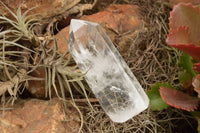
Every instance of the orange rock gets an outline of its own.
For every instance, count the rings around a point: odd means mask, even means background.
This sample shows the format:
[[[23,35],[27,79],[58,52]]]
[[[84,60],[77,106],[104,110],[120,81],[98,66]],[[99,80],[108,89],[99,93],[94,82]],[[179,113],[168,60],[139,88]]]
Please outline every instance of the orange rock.
[[[30,76],[35,77],[33,78],[37,78],[40,80],[29,80],[28,82],[29,86],[27,88],[28,92],[32,94],[30,95],[35,98],[44,99],[50,98],[49,97],[49,91],[48,89],[47,96],[46,98],[45,95],[45,85],[46,87],[45,81],[46,77],[45,70],[42,66],[42,68],[38,68],[34,71],[31,74],[30,72]],[[58,95],[61,96],[62,96],[61,90],[58,84],[59,84],[56,78],[55,80],[55,84],[57,88]],[[55,90],[52,85],[51,90],[51,97],[53,98],[57,97]],[[70,96],[70,95],[67,90],[65,93],[66,98],[67,97]]]
[[[80,126],[78,113],[76,113],[77,111],[73,108],[68,107],[68,109],[66,113],[66,116],[68,121],[63,121],[65,120],[65,116],[63,113],[62,103],[57,99],[53,99],[49,101],[44,101],[40,100],[32,99],[33,100],[25,101],[23,107],[19,107],[10,111],[6,111],[5,113],[5,117],[2,117],[2,115],[0,115],[0,131],[7,133],[21,133],[19,132],[28,133],[70,133],[73,131],[77,132]]]
[[[49,18],[62,13],[67,10],[71,8],[80,2],[79,0],[78,1],[70,0],[1,0],[5,5],[15,13],[16,13],[19,6],[21,6],[22,13],[30,9],[31,8],[35,7],[34,9],[30,11],[29,15],[37,15],[33,17],[39,19]],[[10,14],[8,10],[0,3],[0,13],[2,13],[6,16],[10,16]]]
[[[67,50],[68,52],[68,47],[69,33],[69,28],[70,28],[68,25],[67,27],[63,29],[58,33],[55,35],[55,38],[57,43],[58,51],[62,54],[64,54]],[[50,47],[54,46],[54,41],[52,41],[49,45]]]
[[[134,32],[134,31],[139,29],[142,28],[143,24],[143,23],[139,16],[139,10],[137,6],[126,4],[128,5],[112,5],[103,11],[89,16],[83,16],[81,19],[89,21],[98,23],[102,25],[102,24],[106,24],[107,27],[111,29],[120,34],[128,32]]]
[[[138,32],[138,31],[143,30],[144,30],[144,23],[142,19],[141,21],[139,14],[139,10],[137,6],[126,4],[128,5],[112,5],[103,11],[100,12],[95,14],[81,17],[80,19],[93,22],[99,23],[104,29],[110,38],[112,42],[114,42],[116,38],[117,39],[121,38],[117,44],[125,44],[124,41],[127,42],[127,38],[129,37],[134,38]],[[63,54],[68,50],[68,44],[66,40],[67,39],[68,41],[69,33],[69,26],[60,31],[55,37],[57,40],[58,47],[58,51]],[[52,47],[54,43],[55,42],[52,42],[48,45]],[[123,50],[126,51],[128,47],[127,45],[124,45],[126,48]],[[122,36],[119,35],[125,34],[126,32],[126,36],[122,37]],[[63,34],[64,36],[64,37],[62,36]],[[119,46],[122,47],[124,47],[123,46]]]
[[[44,68],[39,68],[37,69],[31,73],[30,72],[30,76],[34,77],[35,78],[40,78],[40,80],[32,80],[28,81],[28,85],[27,89],[31,94],[32,96],[37,98],[44,99],[45,97],[45,79],[46,77]]]

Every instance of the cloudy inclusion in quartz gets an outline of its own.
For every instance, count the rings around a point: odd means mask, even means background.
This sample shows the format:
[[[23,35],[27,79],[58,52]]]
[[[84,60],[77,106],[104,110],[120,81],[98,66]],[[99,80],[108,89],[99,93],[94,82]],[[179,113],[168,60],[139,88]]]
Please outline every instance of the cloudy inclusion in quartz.
[[[69,48],[72,55],[82,73],[86,73],[85,78],[90,87],[95,95],[99,101],[104,110],[111,119],[115,122],[124,122],[143,111],[148,107],[149,101],[147,96],[139,83],[117,50],[101,27],[97,24],[81,20],[72,19],[70,27]]]

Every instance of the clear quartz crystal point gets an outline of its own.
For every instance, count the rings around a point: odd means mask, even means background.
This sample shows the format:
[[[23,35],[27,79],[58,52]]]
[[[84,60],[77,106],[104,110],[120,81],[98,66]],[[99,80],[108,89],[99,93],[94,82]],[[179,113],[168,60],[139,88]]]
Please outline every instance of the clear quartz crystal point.
[[[99,24],[85,21],[81,20],[72,19],[71,21],[69,43],[69,48],[72,55],[82,73],[85,73],[85,78],[90,87],[95,95],[99,101],[104,110],[113,122],[124,122],[143,111],[148,107],[149,100],[143,89],[117,50],[109,38],[100,26]]]

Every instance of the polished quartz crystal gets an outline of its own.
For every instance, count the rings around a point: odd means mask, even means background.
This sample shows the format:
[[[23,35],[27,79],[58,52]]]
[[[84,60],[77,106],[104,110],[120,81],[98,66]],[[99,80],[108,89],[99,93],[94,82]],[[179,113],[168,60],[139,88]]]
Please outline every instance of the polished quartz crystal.
[[[143,111],[148,107],[149,100],[143,89],[119,53],[109,38],[100,26],[96,23],[89,22],[81,20],[72,19],[70,27],[69,44],[69,49],[80,70],[85,74],[85,78],[88,84],[106,113],[114,122],[124,122]]]

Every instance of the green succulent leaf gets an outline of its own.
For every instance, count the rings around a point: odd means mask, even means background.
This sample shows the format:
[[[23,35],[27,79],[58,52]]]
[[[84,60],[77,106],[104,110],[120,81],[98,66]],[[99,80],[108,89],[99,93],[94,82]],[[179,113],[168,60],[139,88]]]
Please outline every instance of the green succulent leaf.
[[[180,59],[180,64],[179,62],[180,67],[182,67],[186,73],[187,72],[189,74],[193,75],[191,76],[196,76],[197,75],[193,69],[192,70],[193,64],[191,60],[192,60],[192,57],[185,53],[183,53]]]
[[[184,88],[187,88],[191,86],[192,84],[192,80],[193,76],[191,74],[184,71],[185,72],[180,72],[179,75],[179,80],[182,84]]]
[[[159,111],[165,109],[166,109],[170,106],[164,102],[160,95],[160,94],[159,90],[161,86],[173,88],[170,84],[166,83],[157,83],[151,86],[151,90],[148,91],[147,94],[150,100],[150,108],[155,111]]]

